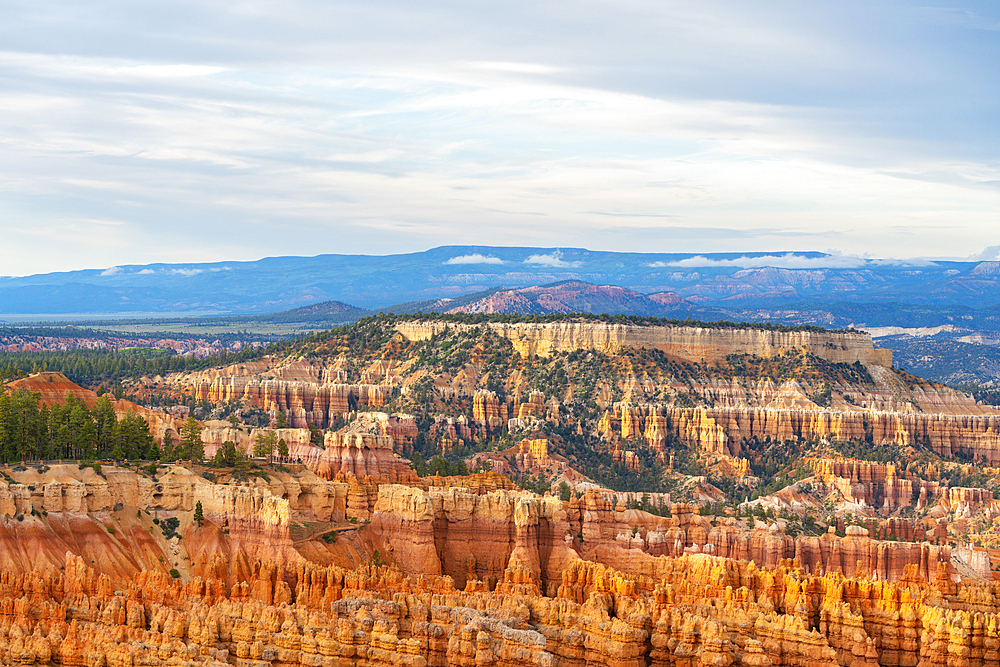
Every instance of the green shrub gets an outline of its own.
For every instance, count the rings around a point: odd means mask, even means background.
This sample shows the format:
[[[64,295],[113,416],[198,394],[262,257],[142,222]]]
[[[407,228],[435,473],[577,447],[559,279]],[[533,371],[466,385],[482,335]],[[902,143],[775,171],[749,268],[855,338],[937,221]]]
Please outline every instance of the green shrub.
[[[164,520],[161,524],[161,529],[165,538],[169,539],[176,536],[181,537],[176,533],[176,529],[179,527],[180,521],[177,517],[171,517]]]
[[[176,579],[180,578],[180,574],[178,570],[176,568],[172,568],[169,572],[170,576]]]

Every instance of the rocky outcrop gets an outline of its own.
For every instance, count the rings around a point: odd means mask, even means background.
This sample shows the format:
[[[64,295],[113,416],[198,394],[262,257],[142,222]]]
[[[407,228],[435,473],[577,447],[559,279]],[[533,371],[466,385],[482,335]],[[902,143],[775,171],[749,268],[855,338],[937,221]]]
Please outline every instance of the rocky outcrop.
[[[305,463],[319,475],[325,479],[352,476],[360,479],[369,478],[374,481],[394,483],[403,482],[416,482],[417,477],[408,460],[403,459],[394,453],[392,439],[386,436],[358,433],[331,432],[326,434],[324,442],[326,448]]]
[[[380,407],[393,395],[392,385],[323,383],[313,380],[259,379],[253,376],[219,376],[211,379],[205,378],[193,387],[193,394],[196,400],[206,400],[213,403],[243,402],[247,405],[274,413],[279,410],[284,412],[294,427],[305,428],[311,422],[322,428],[327,427],[357,407]]]
[[[508,419],[508,411],[506,403],[502,403],[494,392],[486,390],[480,390],[475,393],[473,399],[473,420],[480,426],[490,433],[501,431],[506,426]]]
[[[520,488],[506,476],[495,472],[487,472],[483,473],[476,473],[464,476],[444,476],[436,475],[423,478],[419,481],[421,488],[440,487],[444,488],[459,487],[480,495],[494,491],[505,490],[515,491]]]
[[[426,340],[445,330],[487,326],[500,336],[508,339],[522,356],[537,355],[548,356],[555,352],[569,352],[584,349],[613,353],[623,348],[639,348],[656,349],[685,361],[709,364],[725,360],[729,354],[744,354],[768,357],[794,350],[802,349],[831,362],[873,364],[891,367],[891,350],[874,349],[870,334],[857,332],[776,331],[757,329],[706,328],[682,326],[646,326],[592,322],[522,323],[487,322],[481,325],[412,321],[397,324],[396,329],[409,340]]]
[[[896,468],[893,464],[882,464],[843,458],[845,459],[814,459],[806,461],[806,465],[811,468],[818,480],[829,490],[835,490],[849,502],[890,510],[902,507],[917,507],[922,510],[929,501],[937,498],[942,490],[936,482],[922,480],[911,474],[898,475]]]
[[[317,447],[312,444],[310,430],[295,428],[281,429],[250,429],[235,427],[227,422],[207,422],[202,432],[206,458],[212,458],[225,441],[230,440],[236,443],[237,448],[246,453],[252,453],[256,436],[265,431],[274,431],[279,439],[284,440],[288,449],[288,459],[293,462],[300,462],[323,479],[330,480],[338,479],[342,481],[350,477],[378,482],[416,482],[417,477],[409,461],[395,453],[393,439],[389,436],[370,433],[344,432],[329,432],[324,435],[324,447]]]
[[[0,481],[0,510],[7,517],[0,520],[0,564],[12,572],[61,567],[67,552],[85,557],[92,567],[116,581],[128,580],[142,569],[165,571],[175,567],[184,572],[205,572],[207,568],[224,578],[246,572],[250,561],[290,562],[302,560],[293,548],[290,530],[293,514],[298,521],[345,522],[356,495],[364,498],[366,510],[369,491],[356,492],[349,483],[324,481],[304,468],[293,472],[272,471],[267,480],[260,478],[241,484],[215,484],[182,466],[163,467],[155,477],[108,465],[98,473],[89,466],[81,468],[75,465],[51,465],[43,473],[34,468],[7,471],[16,482]],[[178,520],[177,532],[193,531],[192,535],[182,540],[173,539],[162,529],[167,519]],[[201,503],[205,526],[195,526],[193,516],[197,503]],[[218,556],[222,563],[211,564]]]
[[[491,589],[502,576],[510,560],[514,557],[531,574],[532,580],[544,590],[549,583],[556,580],[565,562],[577,556],[567,544],[568,528],[560,501],[522,491],[499,490],[481,494],[462,488],[430,487],[426,490],[400,485],[383,485],[379,489],[371,526],[403,571],[413,575],[424,573],[449,575],[460,588],[472,580],[484,581]]]

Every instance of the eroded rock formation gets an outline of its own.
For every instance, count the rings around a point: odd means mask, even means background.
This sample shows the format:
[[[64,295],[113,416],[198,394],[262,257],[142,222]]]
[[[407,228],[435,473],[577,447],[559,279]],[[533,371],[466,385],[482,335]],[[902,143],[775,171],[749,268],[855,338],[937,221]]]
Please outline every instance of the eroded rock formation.
[[[938,576],[927,582],[911,569],[896,583],[807,574],[792,560],[768,568],[706,555],[655,557],[606,546],[604,557],[617,566],[579,560],[566,563],[550,596],[542,595],[531,573],[518,558],[511,558],[492,593],[471,579],[462,590],[446,575],[407,576],[397,568],[364,566],[353,571],[304,563],[288,568],[258,563],[246,582],[195,579],[183,583],[161,573],[140,572],[128,586],[119,588],[75,557],[67,557],[64,571],[0,575],[0,661],[6,664],[109,665],[225,664],[252,665],[497,665],[661,667],[748,666],[965,665],[987,667],[1000,659],[995,585],[954,584]]]
[[[950,458],[958,454],[990,463],[1000,462],[1000,414],[935,414],[900,412],[847,411],[814,409],[758,408],[681,408],[669,406],[614,404],[599,421],[598,430],[607,438],[645,438],[651,447],[663,450],[668,434],[699,450],[737,457],[741,455],[744,443],[751,439],[774,441],[828,439],[847,441],[867,441],[877,444],[926,445],[943,457]]]
[[[311,422],[320,427],[326,427],[358,407],[380,407],[391,396],[393,389],[391,385],[321,383],[318,378],[309,380],[259,379],[252,376],[224,376],[211,379],[204,378],[192,389],[196,400],[206,400],[213,403],[239,402],[271,412],[283,411],[294,427],[305,428]]]

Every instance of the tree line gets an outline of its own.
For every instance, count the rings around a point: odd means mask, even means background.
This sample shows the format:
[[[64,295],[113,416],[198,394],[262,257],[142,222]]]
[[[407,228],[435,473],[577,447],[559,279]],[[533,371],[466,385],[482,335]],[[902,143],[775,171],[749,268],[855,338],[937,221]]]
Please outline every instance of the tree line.
[[[64,403],[48,406],[41,402],[41,394],[21,390],[14,392],[0,389],[0,455],[5,463],[33,459],[156,459],[162,456],[146,420],[138,414],[130,412],[118,418],[109,399],[104,395],[90,408],[80,399],[69,393]]]
[[[186,372],[250,361],[281,352],[287,343],[273,343],[266,346],[254,347],[249,346],[235,353],[224,350],[218,354],[200,359],[190,356],[179,355],[170,350],[154,348],[131,348],[118,350],[104,349],[78,349],[62,351],[0,351],[0,381],[7,381],[25,377],[32,373],[47,371],[61,372],[75,382],[102,381],[112,381],[149,374],[165,374],[173,372]]]
[[[708,321],[695,320],[690,318],[682,319],[633,314],[590,313],[586,312],[536,314],[502,313],[447,313],[417,311],[419,312],[395,315],[385,313],[360,319],[354,326],[362,326],[377,321],[403,322],[408,321],[436,321],[472,325],[494,323],[526,323],[539,324],[582,321],[612,324],[627,324],[639,326],[663,326],[692,327],[712,329],[749,329],[782,332],[860,333],[854,328],[831,330],[819,326],[806,324],[794,325],[766,322],[738,322],[726,320]]]

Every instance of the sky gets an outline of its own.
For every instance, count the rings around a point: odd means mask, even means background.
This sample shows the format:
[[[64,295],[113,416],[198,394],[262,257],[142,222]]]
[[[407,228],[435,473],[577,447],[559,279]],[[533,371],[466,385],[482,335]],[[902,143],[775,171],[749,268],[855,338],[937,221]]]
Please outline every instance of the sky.
[[[0,37],[0,276],[142,263],[247,260],[276,255],[389,254],[454,244],[584,247],[595,250],[689,252],[820,250],[862,257],[997,257],[1000,247],[1000,6],[995,2],[745,2],[646,0],[354,2],[285,0],[281,2],[5,0]]]

